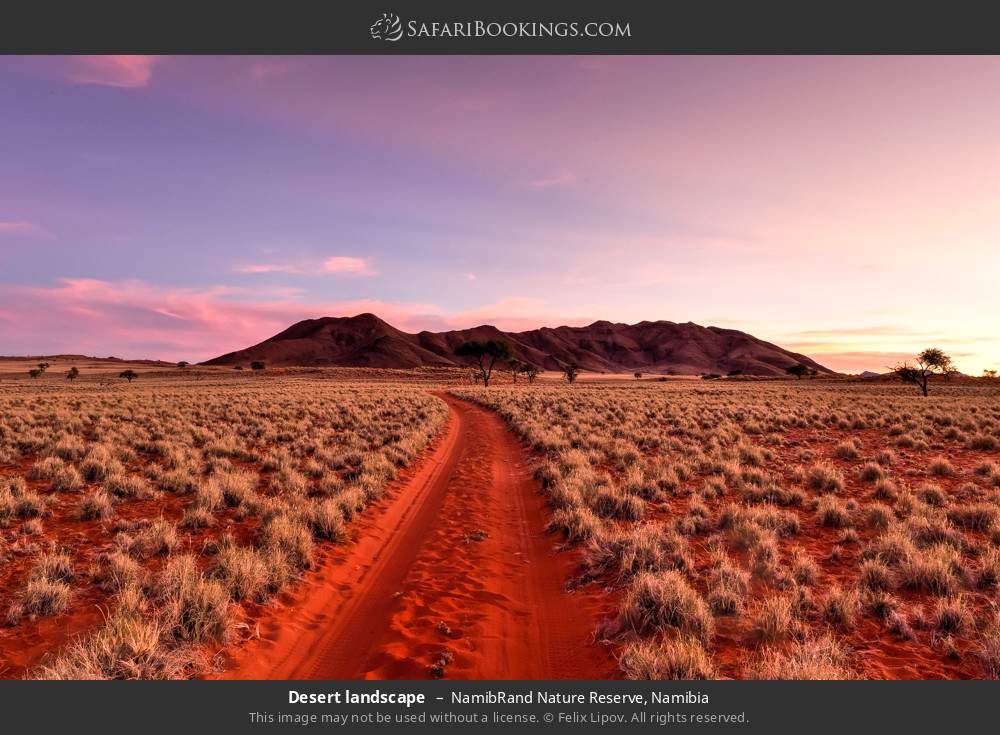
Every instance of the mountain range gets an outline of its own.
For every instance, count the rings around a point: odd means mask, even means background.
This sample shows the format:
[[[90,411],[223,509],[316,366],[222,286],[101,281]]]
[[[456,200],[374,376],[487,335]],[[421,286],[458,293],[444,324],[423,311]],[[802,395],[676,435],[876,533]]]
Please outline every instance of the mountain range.
[[[263,342],[207,361],[207,365],[246,365],[255,360],[270,366],[329,366],[391,368],[408,368],[424,366],[461,366],[469,363],[453,354],[459,345],[469,340],[506,340],[516,358],[545,370],[557,370],[572,362],[585,371],[625,373],[636,371],[670,374],[726,374],[736,371],[749,375],[784,375],[786,368],[800,362],[822,373],[834,372],[804,355],[795,353],[741,331],[666,321],[644,321],[633,325],[600,321],[581,327],[547,327],[521,332],[504,332],[491,325],[441,332],[424,331],[414,334],[401,331],[372,314],[366,313],[351,317],[326,317],[301,321]]]

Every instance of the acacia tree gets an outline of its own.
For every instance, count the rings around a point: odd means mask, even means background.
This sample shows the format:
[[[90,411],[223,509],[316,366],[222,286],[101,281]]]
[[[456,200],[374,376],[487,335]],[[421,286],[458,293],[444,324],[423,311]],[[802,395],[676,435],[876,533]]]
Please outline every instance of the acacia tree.
[[[80,372],[76,366],[72,366],[66,373],[66,378],[71,381],[75,380],[79,376]]]
[[[39,362],[37,366],[40,372],[45,372],[50,366],[51,365],[47,362]]]
[[[485,387],[487,387],[492,376],[494,367],[498,361],[506,361],[511,359],[511,346],[505,341],[492,339],[485,341],[468,341],[461,344],[455,349],[455,355],[462,357],[470,357],[475,360],[478,373]]]
[[[642,377],[642,373],[638,371],[634,372],[634,377],[636,380],[640,380]]]
[[[569,363],[563,367],[563,373],[567,382],[571,384],[575,382],[580,372],[578,366],[574,363]]]
[[[34,368],[29,370],[29,376],[34,379],[39,377],[42,374],[43,370],[39,368]]]
[[[261,371],[266,369],[265,363],[261,361],[252,361],[250,364],[251,370],[256,371]]]
[[[517,378],[520,373],[525,372],[526,364],[515,358],[512,357],[507,359],[507,367],[511,375],[513,383],[517,383]]]
[[[805,376],[809,374],[810,368],[804,364],[800,363],[797,363],[784,369],[788,374],[793,375],[800,380]]]
[[[525,365],[525,369],[524,371],[527,377],[529,383],[533,383],[537,377],[539,373],[538,367],[530,363]]]
[[[905,362],[896,366],[892,370],[903,382],[915,384],[921,391],[923,396],[927,397],[929,380],[932,375],[942,375],[947,376],[955,372],[955,368],[951,358],[939,348],[926,348],[917,355],[915,366]]]
[[[118,377],[126,379],[130,383],[139,375],[131,369],[128,369],[121,372]]]

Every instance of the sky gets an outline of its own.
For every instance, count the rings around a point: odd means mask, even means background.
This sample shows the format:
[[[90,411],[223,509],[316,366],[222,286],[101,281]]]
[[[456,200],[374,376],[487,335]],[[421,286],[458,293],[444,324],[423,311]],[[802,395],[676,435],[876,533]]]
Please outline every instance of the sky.
[[[661,319],[740,329],[844,371],[883,370],[927,346],[941,346],[968,374],[1000,368],[1000,57],[779,57],[665,56],[0,57],[0,355],[63,353],[199,361],[261,341],[301,319],[372,312],[406,332],[491,324],[506,330]]]

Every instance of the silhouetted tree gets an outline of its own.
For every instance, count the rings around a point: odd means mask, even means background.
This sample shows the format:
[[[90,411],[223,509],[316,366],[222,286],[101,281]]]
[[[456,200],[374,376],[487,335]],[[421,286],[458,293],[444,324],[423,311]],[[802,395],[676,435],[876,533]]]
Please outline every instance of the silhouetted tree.
[[[788,374],[793,375],[800,380],[809,373],[809,367],[802,363],[798,363],[788,367],[785,370]]]
[[[527,377],[529,383],[533,383],[537,377],[540,371],[539,371],[538,367],[532,364],[526,364],[525,369],[525,373]]]
[[[640,380],[642,377],[642,373],[637,371],[635,372],[634,373],[634,377],[636,380]]]
[[[491,340],[485,341],[470,341],[460,344],[455,351],[456,355],[462,357],[472,357],[475,361],[485,388],[489,384],[495,364],[499,361],[505,361],[511,359],[511,347],[505,340]]]
[[[512,377],[512,381],[516,383],[519,374],[525,371],[526,365],[521,361],[513,357],[508,359],[507,360],[507,367]]]
[[[983,377],[989,379],[994,379],[997,377],[998,371],[994,369],[983,369]]]
[[[51,365],[47,362],[39,362],[38,365],[38,369],[43,372],[47,370],[50,366]]]
[[[73,381],[78,377],[80,373],[79,369],[75,366],[72,366],[66,373],[66,379]]]
[[[571,384],[575,382],[580,372],[578,366],[574,363],[569,363],[563,367],[563,374],[567,382]]]
[[[266,369],[266,364],[262,361],[252,361],[250,364],[251,369],[255,371],[261,371]]]
[[[131,369],[127,369],[121,372],[120,372],[118,377],[126,379],[130,383],[139,375]]]
[[[917,355],[915,366],[905,362],[893,368],[893,372],[904,382],[915,384],[926,398],[928,394],[928,385],[930,377],[935,374],[948,376],[956,371],[951,358],[939,348],[927,348]]]

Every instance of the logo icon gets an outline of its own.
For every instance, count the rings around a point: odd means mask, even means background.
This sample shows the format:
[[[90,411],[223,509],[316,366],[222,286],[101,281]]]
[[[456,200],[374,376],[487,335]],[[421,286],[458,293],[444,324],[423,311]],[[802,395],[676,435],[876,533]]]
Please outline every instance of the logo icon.
[[[383,13],[381,18],[373,24],[370,28],[371,37],[376,40],[382,40],[392,42],[397,41],[403,36],[403,30],[401,21],[398,15],[390,13]]]

